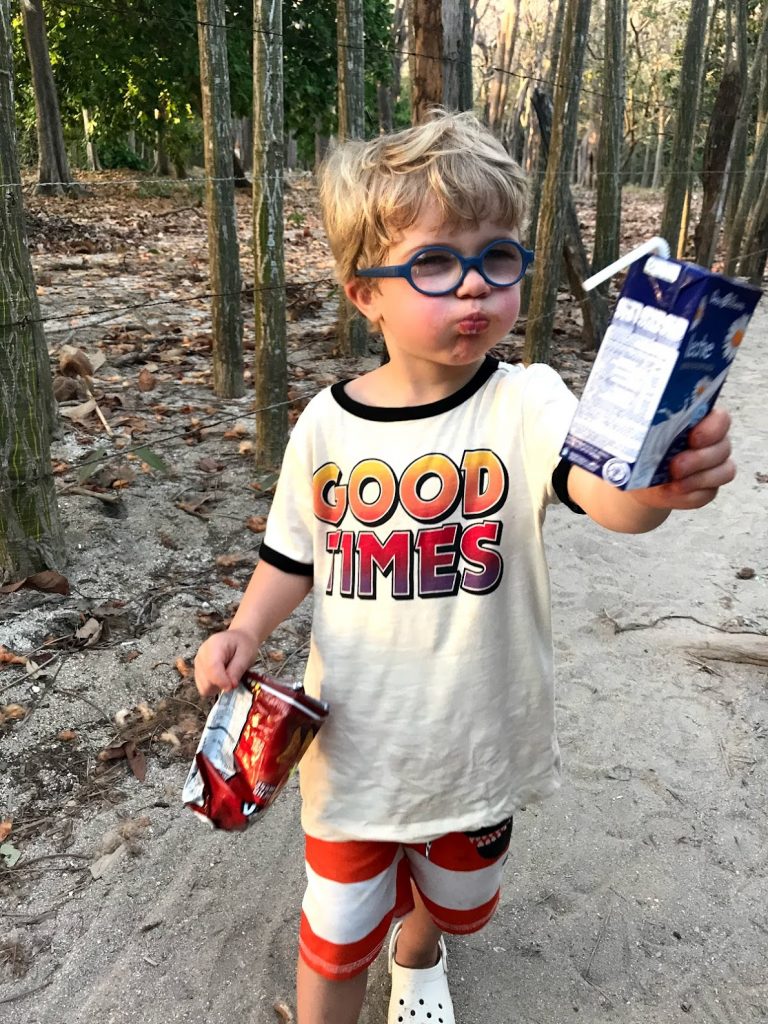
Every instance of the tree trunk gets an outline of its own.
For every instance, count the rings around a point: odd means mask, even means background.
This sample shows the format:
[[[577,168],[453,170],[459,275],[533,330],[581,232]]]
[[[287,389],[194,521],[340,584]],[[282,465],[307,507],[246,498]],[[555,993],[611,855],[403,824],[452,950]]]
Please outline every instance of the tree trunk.
[[[36,191],[46,194],[80,193],[79,187],[72,181],[65,146],[57,93],[50,60],[44,11],[41,0],[22,0],[21,6],[26,46],[31,71],[36,113],[36,124],[38,147],[38,183]]]
[[[221,397],[239,397],[244,394],[242,339],[241,282],[234,185],[232,123],[231,118],[225,0],[197,0],[198,38],[203,117],[210,286],[211,293],[213,381],[214,392]]]
[[[755,69],[762,39],[758,40],[757,53],[750,69],[749,55],[748,0],[734,0],[736,29],[735,34],[737,62],[741,75],[741,100],[732,142],[728,180],[726,186],[725,236],[727,241],[737,209],[747,161],[747,138],[751,107],[747,110],[746,103],[750,89],[750,80]],[[764,13],[768,12],[767,4]]]
[[[768,133],[764,132],[759,138],[752,160],[741,196],[728,245],[726,261],[727,273],[735,274],[739,258],[747,260],[750,252],[748,238],[753,232],[757,217],[759,221],[758,209],[762,188],[768,173]]]
[[[546,164],[546,157],[538,143],[538,138],[533,138],[535,134],[532,117],[529,135],[536,154],[535,161],[535,168],[532,172],[533,182],[528,231],[528,247],[536,249],[538,230],[538,223]],[[557,74],[557,67],[562,42],[563,28],[567,0],[558,0],[553,26],[549,65],[547,80],[553,92]],[[523,280],[521,291],[521,311],[527,314],[535,275],[528,274]]]
[[[254,87],[253,110],[254,133],[253,178],[254,300],[254,377],[257,408],[255,457],[258,466],[267,469],[279,468],[287,439],[287,386],[288,382],[285,315],[283,196],[283,151],[284,147],[282,21],[282,6],[272,0],[254,0]]]
[[[733,275],[736,271],[738,256],[743,239],[744,228],[755,193],[750,198],[745,195],[746,188],[753,185],[751,169],[747,169],[746,151],[749,128],[752,121],[752,114],[759,87],[768,49],[768,0],[764,1],[761,28],[740,106],[734,133],[725,233],[727,249],[725,268],[726,274]],[[752,168],[756,161],[753,157]]]
[[[427,119],[429,110],[443,103],[443,49],[442,4],[431,0],[408,0],[408,19],[410,32],[409,61],[411,85],[411,102],[412,124],[419,124]]]
[[[444,61],[443,68],[443,106],[450,110],[471,110],[473,106],[472,65],[472,32],[469,0],[442,0],[442,18]]]
[[[365,80],[363,0],[337,0],[337,42],[339,141],[365,138],[365,115],[364,102]],[[358,356],[366,354],[368,346],[368,325],[347,300],[343,292],[339,296],[339,327],[338,332],[341,349],[347,355]]]
[[[102,169],[99,161],[98,154],[92,136],[92,124],[89,111],[85,106],[82,106],[82,113],[87,166],[89,171],[95,172]]]
[[[545,176],[537,236],[537,257],[528,316],[524,356],[526,363],[549,361],[566,219],[567,182],[572,162],[577,129],[579,100],[591,5],[591,0],[566,0],[562,42],[559,55],[555,93],[553,129]]]
[[[605,44],[602,112],[598,145],[596,172],[597,176],[595,235],[592,263],[593,270],[601,269],[618,258],[621,220],[621,164],[624,118],[625,64],[626,0],[605,0]],[[610,285],[606,282],[602,289],[605,295]]]
[[[660,105],[657,116],[658,120],[654,166],[651,188],[655,190],[660,188],[662,184],[662,180],[664,164],[664,155],[665,131],[667,120],[664,111],[664,107]]]
[[[65,561],[63,530],[60,523],[50,457],[50,411],[53,401],[48,355],[25,233],[20,176],[15,136],[15,119],[12,83],[10,20],[7,0],[0,0],[0,196],[4,197],[0,205],[0,581],[4,583],[22,579],[44,569],[62,569]]]
[[[701,177],[703,190],[700,219],[694,232],[695,260],[701,265],[709,268],[712,264],[722,218],[725,189],[734,128],[741,94],[741,74],[735,62],[731,62],[724,70],[713,108],[704,149]]]
[[[514,0],[514,2],[506,5],[497,39],[494,76],[491,82],[489,100],[488,125],[491,130],[497,131],[503,120],[507,100],[510,74],[514,55],[520,11],[520,0]]]
[[[565,183],[565,238],[563,248],[563,260],[570,289],[582,312],[582,337],[589,350],[597,348],[606,330],[609,320],[608,303],[598,288],[586,293],[582,285],[590,273],[588,260],[580,229],[577,211],[571,192],[570,185]],[[541,157],[546,168],[551,138],[553,114],[551,98],[543,90],[534,89],[532,101],[539,124],[541,140]]]
[[[739,268],[740,274],[748,278],[751,284],[760,287],[768,258],[768,173],[763,178],[761,190],[748,231],[745,246],[745,255],[741,260]]]
[[[689,194],[692,174],[691,168],[693,141],[697,120],[709,0],[691,0],[691,5],[684,47],[679,86],[679,99],[666,194],[660,234],[669,242],[673,253],[682,254],[679,238],[686,198]]]

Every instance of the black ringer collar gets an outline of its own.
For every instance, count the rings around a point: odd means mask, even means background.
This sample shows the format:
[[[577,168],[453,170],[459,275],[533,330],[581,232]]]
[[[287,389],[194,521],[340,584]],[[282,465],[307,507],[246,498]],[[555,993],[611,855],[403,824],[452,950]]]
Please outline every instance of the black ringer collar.
[[[442,414],[456,408],[466,401],[482,387],[498,368],[499,362],[496,358],[486,355],[484,362],[473,377],[455,393],[437,401],[421,405],[397,407],[377,407],[358,402],[347,395],[344,389],[349,380],[337,382],[331,388],[332,397],[344,410],[360,418],[372,421],[389,422],[423,419]]]

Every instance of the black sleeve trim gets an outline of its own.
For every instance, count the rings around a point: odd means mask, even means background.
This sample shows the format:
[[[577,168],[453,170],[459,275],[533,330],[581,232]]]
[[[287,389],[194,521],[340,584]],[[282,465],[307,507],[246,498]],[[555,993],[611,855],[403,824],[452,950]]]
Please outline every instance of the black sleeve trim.
[[[270,547],[266,543],[262,542],[259,553],[260,559],[280,570],[286,573],[311,577],[314,577],[314,567],[313,563],[303,563],[290,558]]]
[[[583,515],[585,512],[581,507],[571,500],[568,491],[568,477],[572,468],[572,464],[565,459],[561,459],[554,471],[552,475],[552,482],[554,490],[561,502],[575,513]]]

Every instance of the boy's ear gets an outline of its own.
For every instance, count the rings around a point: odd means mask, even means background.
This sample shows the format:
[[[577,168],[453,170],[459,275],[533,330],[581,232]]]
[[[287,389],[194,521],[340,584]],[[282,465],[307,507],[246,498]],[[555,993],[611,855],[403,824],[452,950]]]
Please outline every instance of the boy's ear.
[[[353,278],[344,285],[344,291],[347,298],[357,309],[360,313],[373,323],[377,322],[375,295],[368,282],[360,278]]]

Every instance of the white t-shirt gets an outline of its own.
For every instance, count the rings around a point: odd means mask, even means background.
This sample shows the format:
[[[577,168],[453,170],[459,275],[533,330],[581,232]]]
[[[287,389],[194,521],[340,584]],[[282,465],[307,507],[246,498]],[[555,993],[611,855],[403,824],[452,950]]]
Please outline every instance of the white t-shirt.
[[[524,804],[551,794],[559,785],[559,751],[555,729],[549,580],[541,536],[546,506],[558,500],[552,480],[577,401],[551,367],[514,367],[488,357],[474,378],[452,397],[427,405],[395,409],[365,406],[349,398],[340,383],[318,394],[306,407],[290,436],[260,556],[280,569],[313,575],[314,612],[311,646],[304,684],[307,692],[330,702],[330,715],[301,764],[302,822],[307,833],[325,840],[356,838],[413,842],[499,823]]]

